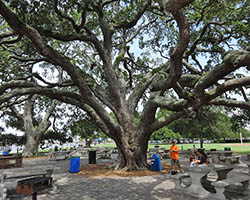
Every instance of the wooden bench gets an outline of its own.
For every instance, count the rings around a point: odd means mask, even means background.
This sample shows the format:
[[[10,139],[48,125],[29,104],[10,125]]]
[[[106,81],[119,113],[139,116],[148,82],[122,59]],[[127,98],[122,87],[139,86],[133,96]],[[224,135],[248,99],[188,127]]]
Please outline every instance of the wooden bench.
[[[14,167],[21,167],[22,165],[22,158],[23,158],[21,154],[8,154],[10,155],[0,156],[0,168],[2,169]]]
[[[69,157],[75,154],[80,154],[81,157],[88,157],[88,152],[94,148],[76,148],[76,149],[72,151],[69,153]]]
[[[112,150],[109,148],[107,147],[105,148],[106,147],[97,149],[97,157],[101,159],[110,159],[111,158]]]
[[[54,166],[44,166],[42,167],[36,167],[22,168],[18,168],[4,169],[0,170],[0,199],[2,200],[6,200],[8,195],[9,194],[14,191],[16,191],[17,182],[25,178],[34,177],[40,177],[38,176],[45,177],[52,177],[52,174],[54,170]],[[53,180],[52,188],[55,193],[57,191],[56,180]]]
[[[232,192],[241,194],[245,194],[247,197],[249,194],[249,177],[247,176],[238,175],[234,175],[234,176],[223,180],[217,181],[212,183],[213,186],[215,186],[216,193],[220,198],[221,199],[226,199],[225,193],[226,189],[230,186],[240,185],[240,189],[238,188],[233,191],[230,192]]]
[[[69,158],[70,156],[71,151],[56,151],[54,152],[50,152],[49,155],[50,159],[57,160],[64,160]]]
[[[99,150],[95,153],[97,154],[97,158],[100,159],[110,159],[111,157],[111,150]]]

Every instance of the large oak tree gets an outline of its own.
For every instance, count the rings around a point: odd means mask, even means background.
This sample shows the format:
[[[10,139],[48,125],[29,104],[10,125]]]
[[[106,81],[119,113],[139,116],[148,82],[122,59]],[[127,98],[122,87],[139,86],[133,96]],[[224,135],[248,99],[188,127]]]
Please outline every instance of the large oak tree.
[[[242,72],[250,67],[249,35],[249,1],[241,0],[234,1],[194,0],[83,0],[67,0],[63,1],[53,0],[22,0],[0,0],[1,27],[0,32],[1,55],[8,61],[1,64],[0,105],[12,101],[14,97],[19,97],[20,102],[24,94],[40,94],[78,107],[86,112],[95,122],[102,131],[115,141],[120,154],[116,167],[126,170],[141,169],[147,166],[146,153],[149,138],[153,132],[181,117],[190,116],[194,117],[203,105],[213,105],[235,107],[250,109],[250,105],[246,88],[250,85],[250,78]],[[35,64],[40,65],[40,69],[60,67],[64,72],[64,81],[59,83],[47,81],[48,72],[44,74],[27,70]],[[158,119],[156,113],[159,108],[168,110],[167,115]],[[236,92],[243,97],[242,101],[235,100],[232,96]],[[31,76],[41,81],[36,83],[29,81]]]
[[[47,103],[46,108],[42,109],[42,107],[35,107],[39,98],[39,95],[32,95],[28,96],[24,103],[22,111],[19,107],[21,105],[15,106],[17,105],[10,105],[3,111],[8,117],[5,121],[8,125],[13,127],[11,128],[15,128],[24,132],[25,139],[25,147],[23,151],[23,156],[30,157],[28,156],[33,156],[38,154],[39,147],[39,143],[42,137],[51,125],[50,121],[52,114],[55,109],[56,105],[56,101],[54,99],[51,104]]]

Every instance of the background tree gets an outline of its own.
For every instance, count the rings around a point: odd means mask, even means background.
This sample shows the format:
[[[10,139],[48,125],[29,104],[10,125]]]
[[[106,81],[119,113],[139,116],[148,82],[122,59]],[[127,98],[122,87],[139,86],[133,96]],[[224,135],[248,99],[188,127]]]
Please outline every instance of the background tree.
[[[51,104],[48,103],[42,106],[45,106],[46,110],[41,107],[35,107],[36,104],[38,100],[38,96],[36,95],[30,95],[26,100],[23,106],[23,110],[19,110],[13,105],[9,106],[7,110],[3,111],[10,116],[6,121],[8,126],[17,128],[18,129],[22,131],[24,131],[25,139],[25,147],[23,151],[23,155],[26,156],[30,156],[37,155],[38,152],[39,142],[40,141],[42,136],[51,125],[50,119],[53,111],[54,111],[56,104],[55,100],[54,102],[53,100]],[[44,111],[45,112],[43,118],[42,117],[42,111]]]
[[[87,113],[104,133],[115,141],[120,155],[116,168],[121,168],[125,170],[142,169],[147,165],[146,153],[149,139],[152,133],[181,117],[190,116],[194,117],[198,114],[201,107],[214,105],[221,106],[237,107],[249,110],[250,106],[248,101],[238,101],[233,99],[233,94],[237,93],[241,95],[249,93],[244,89],[250,85],[250,78],[241,71],[250,69],[249,32],[249,1],[242,0],[230,1],[172,0],[167,1],[153,0],[136,0],[132,1],[122,0],[109,1],[105,0],[81,1],[68,0],[64,1],[52,0],[32,1],[0,0],[0,13],[1,17],[0,37],[1,51],[12,55],[11,59],[1,65],[1,72],[3,77],[0,88],[0,104],[4,105],[7,100],[13,102],[16,96],[20,100],[24,94],[39,94],[76,106]],[[38,62],[42,60],[47,65],[40,65],[40,69],[49,68],[54,69],[58,67],[62,69],[64,77],[61,82],[45,81],[50,72],[44,74],[31,72],[29,62]],[[158,118],[156,113],[159,108],[169,110],[166,116]],[[29,77],[41,80],[44,84],[29,81]],[[28,72],[19,74],[23,70]]]
[[[158,140],[163,141],[169,143],[171,142],[171,139],[180,139],[181,137],[182,136],[178,133],[176,133],[171,129],[168,128],[168,127],[164,127],[154,132],[153,133],[151,136],[151,140]]]
[[[20,146],[20,145],[24,145],[25,143],[25,137],[23,136],[19,136],[11,134],[0,134],[0,142],[1,140],[0,144],[4,146],[11,146],[13,144]]]
[[[173,129],[169,128],[169,126],[165,126],[163,127],[158,130],[153,132],[151,136],[151,140],[159,140],[164,141],[169,143],[171,139],[180,139],[181,137],[181,136],[178,132],[174,132]],[[166,110],[162,110],[162,109],[157,112],[157,118],[162,118],[168,114],[168,111]],[[184,126],[183,127],[184,129]]]
[[[242,137],[246,139],[248,141],[249,141],[250,133],[250,131],[248,130],[249,129],[243,128],[239,131],[242,133]],[[239,134],[236,135],[238,136],[237,139],[239,136]]]
[[[201,108],[196,118],[190,118],[186,119],[184,118],[176,120],[176,121],[169,125],[169,128],[180,133],[183,138],[193,139],[192,140],[193,143],[195,138],[200,140],[200,148],[203,148],[203,138],[205,138],[211,140],[220,141],[223,137],[225,141],[226,138],[235,138],[236,135],[233,129],[233,126],[231,122],[231,118],[222,110],[214,107],[204,107],[202,108]]]
[[[47,143],[47,145],[49,144],[48,143],[51,144],[55,144],[53,143],[60,142],[58,143],[63,144],[67,142],[73,142],[72,137],[70,137],[64,132],[60,132],[49,129],[49,130],[46,131],[41,137],[39,142],[40,146],[40,148],[47,148],[43,146],[46,145],[46,141]],[[46,147],[50,147],[48,146]]]
[[[235,131],[239,131],[239,129],[244,128],[246,128],[248,125],[250,120],[249,115],[250,117],[250,114],[248,110],[241,110],[243,111],[238,110],[234,110],[231,120],[234,132]]]
[[[76,135],[80,136],[81,139],[85,139],[86,141],[86,146],[89,147],[90,147],[93,140],[100,137],[101,131],[90,118],[86,116],[82,119],[81,120],[75,121],[70,125],[70,129],[73,136],[77,136]]]

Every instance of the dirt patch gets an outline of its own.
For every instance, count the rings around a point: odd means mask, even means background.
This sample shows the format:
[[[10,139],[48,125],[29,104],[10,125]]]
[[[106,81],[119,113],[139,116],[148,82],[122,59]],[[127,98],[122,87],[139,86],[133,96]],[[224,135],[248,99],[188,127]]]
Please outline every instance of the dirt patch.
[[[165,174],[170,172],[170,165],[165,163],[162,163],[162,171],[160,172],[156,172],[148,170],[140,171],[130,171],[128,172],[120,170],[116,170],[108,169],[112,164],[95,164],[87,165],[83,167],[81,167],[80,172],[79,171],[78,175],[83,175],[87,177],[97,178],[114,177],[120,177],[139,176],[148,176]]]

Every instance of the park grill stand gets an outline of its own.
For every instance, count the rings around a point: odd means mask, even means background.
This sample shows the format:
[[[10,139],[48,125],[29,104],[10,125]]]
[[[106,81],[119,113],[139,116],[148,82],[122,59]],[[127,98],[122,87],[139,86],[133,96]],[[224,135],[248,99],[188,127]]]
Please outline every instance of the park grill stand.
[[[17,188],[16,192],[19,194],[33,195],[32,196],[32,200],[37,200],[37,194],[38,192],[52,187],[52,177],[35,177],[33,178],[25,179],[17,182]]]

